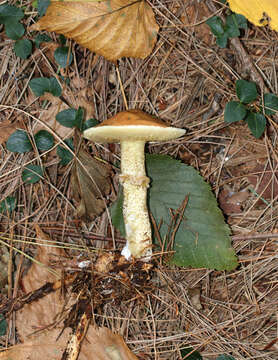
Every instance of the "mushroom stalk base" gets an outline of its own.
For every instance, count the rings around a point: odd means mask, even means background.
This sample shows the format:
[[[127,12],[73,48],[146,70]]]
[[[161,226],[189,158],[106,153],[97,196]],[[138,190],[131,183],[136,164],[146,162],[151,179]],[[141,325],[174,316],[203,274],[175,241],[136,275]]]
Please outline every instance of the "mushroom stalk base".
[[[145,157],[144,153],[145,141],[131,141],[121,141],[121,171],[120,180],[123,186],[123,193],[124,197],[123,206],[123,213],[125,225],[127,243],[121,253],[128,259],[132,256],[136,258],[145,257],[145,260],[149,260],[152,254],[152,243],[151,228],[147,206],[147,189],[149,185],[149,179],[146,175],[145,168]]]

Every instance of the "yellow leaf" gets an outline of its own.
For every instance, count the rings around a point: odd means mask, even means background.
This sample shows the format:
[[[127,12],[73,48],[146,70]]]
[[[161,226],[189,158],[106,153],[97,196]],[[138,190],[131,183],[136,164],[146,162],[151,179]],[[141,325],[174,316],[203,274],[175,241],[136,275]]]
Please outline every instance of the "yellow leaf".
[[[278,31],[278,2],[274,0],[250,0],[246,1],[238,0],[229,0],[229,4],[232,11],[236,13],[244,15],[249,21],[258,26],[263,26],[268,24],[274,30]]]
[[[89,1],[81,1],[74,0],[70,1],[52,1],[47,10],[46,15],[30,28],[33,30],[42,30],[53,31],[69,38],[73,38],[79,44],[103,56],[109,60],[114,61],[124,56],[133,57],[144,58],[150,54],[155,44],[158,28],[151,7],[143,0],[136,1],[126,0],[108,0],[99,2]]]

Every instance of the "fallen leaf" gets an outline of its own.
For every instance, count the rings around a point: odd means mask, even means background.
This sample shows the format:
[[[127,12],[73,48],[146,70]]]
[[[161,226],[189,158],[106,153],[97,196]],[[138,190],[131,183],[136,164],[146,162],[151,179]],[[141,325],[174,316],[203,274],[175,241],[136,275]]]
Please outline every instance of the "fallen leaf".
[[[31,30],[43,30],[52,31],[62,34],[67,37],[72,38],[81,45],[103,56],[109,60],[114,61],[124,56],[143,58],[147,57],[151,52],[155,44],[158,30],[152,9],[145,1],[115,0],[105,1],[52,1],[48,8],[45,16],[40,19],[38,23],[32,25]]]
[[[268,24],[274,30],[278,31],[278,5],[277,1],[269,0],[250,0],[246,2],[239,0],[229,0],[229,6],[233,12],[241,14],[245,16],[249,21],[258,26],[263,26]]]
[[[21,310],[16,312],[16,324],[17,332],[22,343],[0,353],[0,359],[5,360],[38,360],[60,360],[67,345],[68,340],[71,336],[71,328],[66,328],[61,335],[63,327],[63,322],[56,323],[57,318],[64,306],[64,300],[58,290],[43,297],[36,301],[26,305]],[[93,360],[134,360],[138,359],[129,349],[120,335],[114,333],[106,328],[98,328],[91,325],[88,330],[79,355],[78,360],[86,360],[91,359],[94,353]],[[38,249],[36,259],[33,263],[25,276],[22,280],[22,285],[26,293],[32,292],[48,282],[52,282],[57,280],[56,276],[49,272],[49,265],[52,260],[65,255],[64,250],[57,247],[47,246],[51,240],[49,236],[42,231],[39,226],[36,226],[37,242],[43,245],[38,245]],[[37,329],[42,331],[36,333]]]
[[[18,126],[18,123],[11,123],[9,119],[6,119],[1,122],[0,123],[0,144],[3,144],[8,139],[10,135],[18,129],[23,127]]]
[[[103,212],[106,206],[105,198],[109,193],[111,189],[110,178],[111,171],[109,166],[94,158],[84,151],[85,150],[80,149],[74,163],[72,170],[71,185],[72,187],[73,197],[78,204],[77,209],[77,215],[84,220],[92,220]]]

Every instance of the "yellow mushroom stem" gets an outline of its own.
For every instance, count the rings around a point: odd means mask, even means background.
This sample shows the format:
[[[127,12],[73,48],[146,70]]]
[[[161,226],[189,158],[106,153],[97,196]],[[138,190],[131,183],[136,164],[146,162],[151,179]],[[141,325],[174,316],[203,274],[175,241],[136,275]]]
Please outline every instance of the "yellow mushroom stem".
[[[144,153],[145,141],[129,141],[121,140],[121,171],[120,180],[122,184],[124,197],[123,204],[123,212],[126,234],[126,244],[121,253],[128,259],[132,256],[139,258],[143,257],[147,260],[149,260],[152,254],[152,238],[150,221],[147,206],[147,189],[149,185],[149,179],[146,175],[145,168],[145,155]]]

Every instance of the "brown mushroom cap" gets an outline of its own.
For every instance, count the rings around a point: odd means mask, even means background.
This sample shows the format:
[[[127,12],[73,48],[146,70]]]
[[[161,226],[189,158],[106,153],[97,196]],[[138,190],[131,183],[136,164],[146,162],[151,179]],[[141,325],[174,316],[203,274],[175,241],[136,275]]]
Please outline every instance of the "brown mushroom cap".
[[[129,140],[140,141],[165,141],[174,139],[184,135],[185,131],[184,129],[170,127],[162,121],[147,114],[140,110],[127,110],[119,113],[111,118],[104,121],[100,124],[84,131],[84,137],[92,141],[102,143],[108,143],[119,142],[124,140],[131,141]]]

